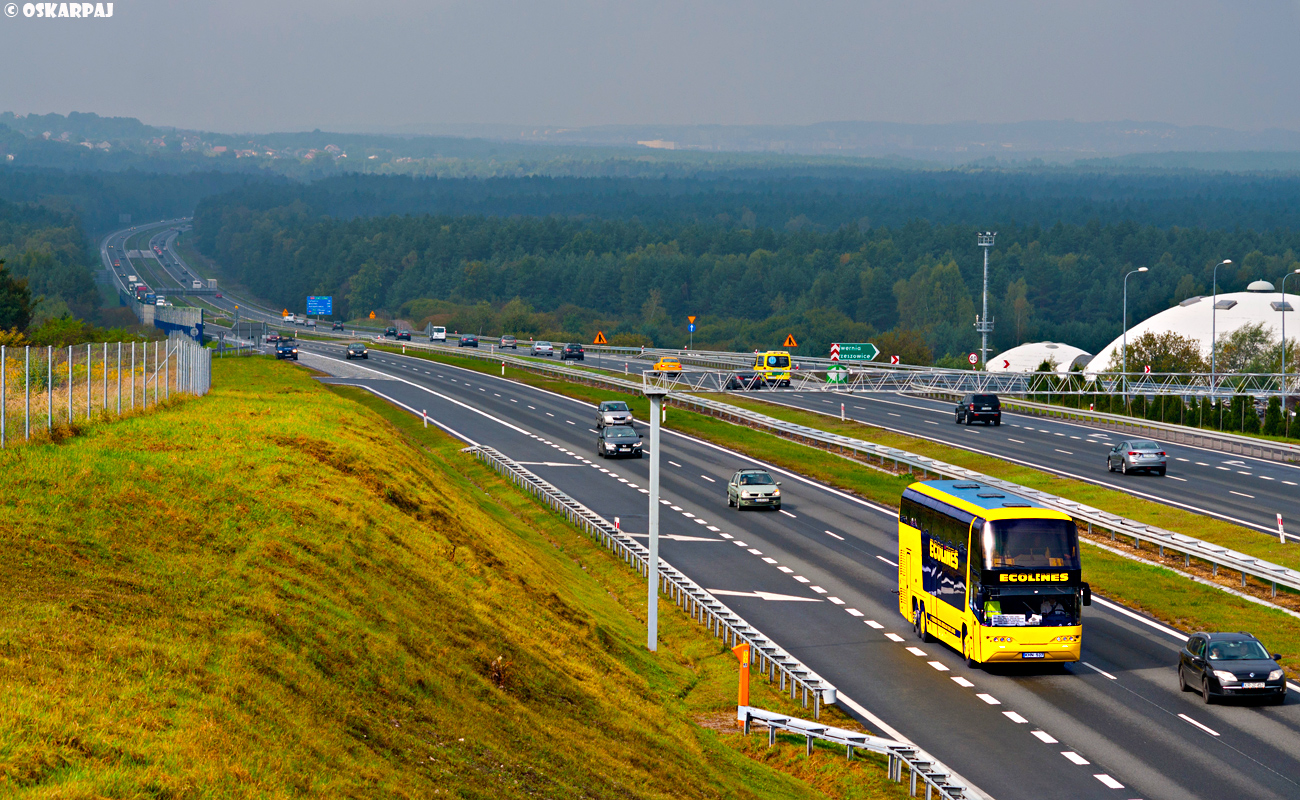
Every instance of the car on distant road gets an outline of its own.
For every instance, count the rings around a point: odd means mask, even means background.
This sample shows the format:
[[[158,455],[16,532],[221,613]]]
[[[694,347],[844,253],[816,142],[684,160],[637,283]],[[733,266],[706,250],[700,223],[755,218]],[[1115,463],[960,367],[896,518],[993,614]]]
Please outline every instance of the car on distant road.
[[[1110,472],[1118,471],[1125,474],[1137,471],[1154,472],[1162,477],[1167,472],[1167,454],[1159,444],[1149,440],[1127,440],[1112,446],[1107,456],[1107,467]]]
[[[446,341],[446,332],[445,327],[437,326],[433,326],[429,338],[430,341]]]
[[[724,387],[729,390],[741,390],[745,391],[752,390],[761,389],[766,387],[766,377],[761,373],[752,371],[736,372],[729,376]]]
[[[596,425],[598,429],[615,425],[631,425],[633,421],[633,415],[625,401],[602,401],[598,407]]]
[[[554,347],[552,343],[548,341],[535,341],[531,348],[531,355],[536,356],[541,356],[554,357]]]
[[[751,468],[738,470],[732,477],[727,486],[728,506],[740,510],[746,507],[768,507],[779,510],[781,505],[780,484],[766,470]]]
[[[396,335],[396,339],[401,340],[410,341],[412,336],[411,331],[405,329],[400,331]]]
[[[999,398],[995,395],[989,394],[966,394],[956,407],[955,416],[955,423],[970,425],[977,421],[981,421],[987,424],[991,423],[995,426],[1000,426],[1002,418]]]
[[[517,337],[510,335],[504,335],[500,338],[499,347],[503,349],[507,348],[518,349],[518,342]]]
[[[346,349],[346,359],[350,360],[354,358],[359,358],[368,359],[368,352],[364,343],[359,342],[355,342],[348,345]]]
[[[561,360],[573,359],[574,360],[585,360],[585,351],[582,345],[570,343],[565,345],[562,349],[560,356]]]
[[[601,429],[598,439],[596,451],[599,456],[604,458],[619,457],[641,458],[643,451],[641,436],[631,426],[622,425],[618,426],[608,426]]]
[[[298,360],[298,350],[295,343],[292,339],[282,339],[276,346],[276,359],[292,358],[294,360]]]
[[[1228,633],[1197,632],[1190,637],[1181,649],[1178,667],[1179,685],[1182,691],[1199,691],[1205,704],[1225,698],[1259,699],[1279,706],[1285,702],[1287,687],[1286,676],[1278,664],[1280,654],[1271,654],[1255,636],[1246,632]]]
[[[396,337],[397,333],[397,329],[391,326],[386,328],[383,335],[386,337]]]
[[[660,357],[651,368],[651,372],[670,373],[681,373],[683,370],[680,360],[670,357]]]
[[[216,293],[215,296],[218,299],[223,299],[223,295],[220,293]]]
[[[340,331],[344,330],[344,326],[343,322],[339,321],[334,321],[331,329],[334,330]]]
[[[279,335],[273,332],[274,333],[268,333],[265,338],[266,343],[273,344],[279,341],[280,337]]]
[[[460,335],[458,347],[470,347],[479,348],[479,340],[477,336],[473,334]]]

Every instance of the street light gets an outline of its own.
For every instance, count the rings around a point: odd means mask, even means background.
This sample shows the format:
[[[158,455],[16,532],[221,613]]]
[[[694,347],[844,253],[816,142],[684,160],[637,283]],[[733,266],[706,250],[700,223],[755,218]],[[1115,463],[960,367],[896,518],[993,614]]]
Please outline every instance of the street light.
[[[1300,274],[1300,269],[1296,269],[1291,273],[1285,274],[1281,282],[1281,289],[1282,297],[1279,309],[1282,315],[1281,330],[1281,355],[1282,409],[1284,417],[1288,424],[1284,427],[1289,431],[1289,419],[1287,415],[1287,387],[1286,350],[1287,344],[1285,332],[1285,315],[1288,309],[1285,287],[1287,279],[1293,274]],[[1289,436],[1289,432],[1283,434]]]
[[[1211,382],[1211,392],[1215,391],[1217,387],[1215,377],[1217,370],[1217,270],[1220,266],[1233,264],[1231,260],[1225,259],[1214,267],[1213,274],[1212,333],[1212,359]]]
[[[1127,381],[1127,280],[1132,274],[1144,273],[1148,271],[1148,267],[1141,267],[1126,274],[1123,283],[1122,361],[1122,371],[1123,393],[1126,409],[1128,404]]]
[[[647,647],[650,652],[657,651],[657,611],[659,587],[659,540],[660,472],[660,428],[663,400],[668,393],[666,388],[655,386],[646,386],[642,391],[650,402],[650,441],[648,539],[647,577],[648,583],[647,628]]]

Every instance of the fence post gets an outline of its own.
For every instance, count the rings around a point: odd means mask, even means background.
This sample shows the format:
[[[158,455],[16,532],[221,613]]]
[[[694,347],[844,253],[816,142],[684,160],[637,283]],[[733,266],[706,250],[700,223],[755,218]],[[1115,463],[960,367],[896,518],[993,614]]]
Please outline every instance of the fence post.
[[[47,344],[47,432],[52,431],[52,346]]]
[[[164,389],[163,394],[164,400],[169,400],[171,384],[170,370],[172,355],[171,342],[167,340],[164,344],[164,352],[165,356],[164,361]]]
[[[131,361],[130,366],[131,392],[132,394],[130,403],[130,407],[133,411],[135,407],[135,378],[136,344],[133,340],[131,344]]]
[[[157,405],[159,400],[159,391],[158,380],[160,368],[158,341],[155,341],[154,354],[155,358],[154,362],[155,366],[154,387],[154,404]]]
[[[117,344],[117,414],[120,418],[122,411],[121,391],[122,385],[122,344],[119,340]]]
[[[93,356],[92,345],[88,344],[86,348],[87,356],[86,398],[87,406],[87,420],[89,421],[91,417],[92,401],[92,382]]]
[[[108,351],[107,342],[104,342],[101,362],[103,374],[103,381],[102,404],[103,408],[107,413],[108,407],[107,399],[108,379],[107,373],[108,357]]]
[[[25,398],[24,417],[24,432],[26,441],[30,439],[30,346],[25,346],[24,377],[24,394]]]

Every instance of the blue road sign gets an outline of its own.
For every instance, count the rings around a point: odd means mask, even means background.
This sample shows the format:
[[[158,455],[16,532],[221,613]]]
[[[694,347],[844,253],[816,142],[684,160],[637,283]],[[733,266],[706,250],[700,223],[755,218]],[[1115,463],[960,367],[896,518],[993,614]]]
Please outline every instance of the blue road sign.
[[[688,331],[692,333],[693,333],[695,329],[695,325],[694,323],[690,323],[689,325],[688,323]]]
[[[332,315],[332,296],[308,296],[306,304],[306,312],[310,315]]]

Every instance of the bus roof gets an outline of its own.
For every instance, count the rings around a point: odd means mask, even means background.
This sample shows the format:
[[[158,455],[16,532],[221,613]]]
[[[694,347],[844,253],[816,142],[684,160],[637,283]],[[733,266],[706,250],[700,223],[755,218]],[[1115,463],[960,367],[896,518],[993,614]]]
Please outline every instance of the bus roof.
[[[937,480],[912,483],[909,488],[932,497],[946,501],[956,500],[970,507],[967,511],[996,511],[1018,509],[1030,509],[1052,512],[1056,511],[1030,499],[1011,493],[1003,489],[983,484],[973,480]]]

